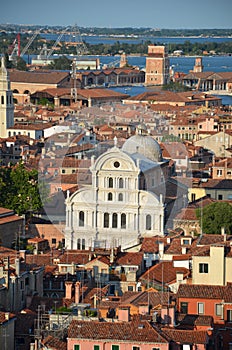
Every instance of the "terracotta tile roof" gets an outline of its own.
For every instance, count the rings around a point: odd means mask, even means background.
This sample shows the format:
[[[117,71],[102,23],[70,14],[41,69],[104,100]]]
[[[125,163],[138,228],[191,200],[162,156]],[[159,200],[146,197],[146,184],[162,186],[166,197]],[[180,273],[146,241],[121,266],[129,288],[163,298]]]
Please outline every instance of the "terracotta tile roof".
[[[146,291],[142,292],[135,292],[135,293],[131,295],[130,293],[128,296],[128,292],[124,293],[120,305],[129,304],[134,305],[138,307],[140,304],[149,303],[149,305],[153,308],[155,308],[160,305],[169,303],[171,294],[170,292],[159,292]]]
[[[188,102],[194,103],[194,101],[197,102],[204,100],[214,100],[215,98],[214,96],[203,93],[188,91],[190,92],[181,92],[161,91],[149,91],[129,98],[129,100],[138,101],[156,101],[156,102],[160,101],[168,103],[169,102],[190,103]],[[216,97],[217,101],[221,99]]]
[[[61,264],[67,263],[68,264],[74,263],[80,265],[85,265],[88,261],[89,263],[89,255],[90,253],[86,251],[74,250],[69,250],[59,257],[60,263]]]
[[[67,350],[67,343],[63,341],[62,341],[58,338],[51,336],[47,336],[46,338],[42,340],[42,344],[48,349],[49,348],[51,350]]]
[[[170,338],[171,340],[180,344],[208,344],[208,339],[209,337],[207,331],[187,330],[181,330],[166,328],[162,328],[162,332]]]
[[[187,298],[208,299],[213,299],[224,300],[225,302],[232,303],[232,286],[230,285],[225,286],[211,285],[201,285],[193,284],[195,285],[185,284],[180,284],[177,294],[177,298]]]
[[[141,252],[131,253],[133,252],[123,252],[118,254],[115,260],[115,263],[118,265],[128,265],[128,266],[132,265],[136,265],[138,266],[142,264],[143,258],[143,253]]]
[[[123,98],[128,97],[128,95],[115,91],[108,89],[99,88],[97,89],[77,89],[77,94],[87,99],[90,98],[109,98],[118,97]]]
[[[9,74],[10,80],[12,83],[17,82],[25,83],[32,84],[30,83],[39,84],[58,84],[62,81],[69,76],[69,72],[65,72],[51,71],[52,70],[46,71],[36,71],[30,72],[14,70],[9,70]]]
[[[170,284],[175,282],[176,280],[176,273],[179,272],[183,272],[183,277],[185,278],[190,275],[190,271],[186,268],[182,267],[174,267],[172,261],[163,261],[158,264],[153,266],[142,275],[142,276],[138,279],[143,281],[148,280],[160,284],[164,283],[165,284]]]
[[[176,319],[177,323],[181,323],[180,324],[178,328],[182,328],[184,326],[191,327],[195,328],[195,326],[206,326],[211,327],[211,326],[213,323],[213,318],[214,317],[205,315],[183,314],[178,314],[177,312]]]
[[[219,161],[213,165],[213,168],[221,167],[225,168],[226,166],[227,170],[229,167],[231,170],[232,166],[232,158],[226,158],[224,159],[220,161]]]
[[[203,245],[203,246],[213,244],[219,243],[223,243],[224,241],[224,236],[220,234],[203,234],[203,235],[199,237],[197,244],[198,246]]]
[[[16,128],[16,130],[20,129],[21,131],[21,129],[26,130],[42,130],[47,129],[53,126],[53,124],[51,123],[35,123],[31,124],[26,124],[28,125],[20,124],[16,124],[12,127],[8,129],[11,130],[15,130]]]
[[[157,253],[159,251],[159,247],[158,243],[160,239],[160,237],[159,236],[155,236],[153,237],[144,237],[142,243],[140,250],[141,251],[145,253]]]
[[[185,220],[194,221],[198,220],[196,214],[196,209],[192,208],[184,208],[180,211],[181,212],[176,215],[174,220],[178,219],[178,220],[182,219],[180,220]]]
[[[23,219],[22,217],[15,215],[10,215],[12,216],[0,217],[0,225],[2,225],[12,222],[18,221],[22,221]]]
[[[152,327],[150,323],[146,321],[142,321],[138,318],[137,318],[129,322],[100,322],[94,321],[90,322],[86,321],[81,321],[73,320],[69,327],[68,334],[68,338],[87,339],[109,339],[112,341],[134,342],[153,343],[157,342],[162,343],[168,343],[165,337],[160,334]]]
[[[14,212],[13,210],[2,207],[0,207],[0,216],[12,215]]]
[[[0,311],[0,325],[4,324],[4,323],[8,322],[7,316],[8,318],[8,315],[10,320],[11,320],[15,318],[15,314],[11,313],[5,312]]]

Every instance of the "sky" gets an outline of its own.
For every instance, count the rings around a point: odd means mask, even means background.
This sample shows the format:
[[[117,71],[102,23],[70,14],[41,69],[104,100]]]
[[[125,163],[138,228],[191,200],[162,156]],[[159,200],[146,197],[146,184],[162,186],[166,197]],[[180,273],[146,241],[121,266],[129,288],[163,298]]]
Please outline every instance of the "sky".
[[[0,14],[0,23],[3,24],[9,23],[14,24],[47,25],[54,26],[59,25],[64,26],[95,27],[141,27],[178,29],[197,28],[232,28],[232,0],[128,0],[42,0],[38,1],[32,0],[10,0],[2,2]]]

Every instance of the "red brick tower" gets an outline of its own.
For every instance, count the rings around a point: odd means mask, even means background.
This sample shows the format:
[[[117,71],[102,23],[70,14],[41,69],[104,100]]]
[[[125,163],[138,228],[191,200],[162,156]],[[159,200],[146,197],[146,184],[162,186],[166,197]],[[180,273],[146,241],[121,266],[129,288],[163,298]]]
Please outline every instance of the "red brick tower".
[[[193,72],[203,72],[203,67],[204,69],[202,62],[202,57],[197,57],[195,61],[195,66],[194,64]]]
[[[168,83],[169,81],[169,65],[170,67],[168,54],[165,46],[148,45],[148,55],[146,59],[146,73],[145,84],[148,85],[163,85]]]

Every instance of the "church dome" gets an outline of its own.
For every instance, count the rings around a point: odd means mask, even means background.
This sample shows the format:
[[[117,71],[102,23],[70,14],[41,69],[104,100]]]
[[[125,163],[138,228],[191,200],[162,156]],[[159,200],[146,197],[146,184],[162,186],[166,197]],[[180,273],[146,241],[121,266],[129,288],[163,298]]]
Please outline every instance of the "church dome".
[[[127,139],[122,148],[122,150],[129,154],[138,153],[143,155],[147,158],[153,161],[158,162],[162,161],[162,154],[161,149],[157,141],[155,140],[150,136],[139,134],[137,134]]]

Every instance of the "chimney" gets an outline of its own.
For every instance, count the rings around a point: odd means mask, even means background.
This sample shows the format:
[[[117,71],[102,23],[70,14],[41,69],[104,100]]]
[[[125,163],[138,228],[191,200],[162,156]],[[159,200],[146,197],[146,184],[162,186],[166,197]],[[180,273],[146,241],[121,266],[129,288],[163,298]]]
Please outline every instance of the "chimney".
[[[174,306],[166,305],[162,305],[161,314],[161,318],[162,320],[165,324],[171,326],[169,327],[174,327],[175,323],[175,310]]]
[[[72,282],[70,281],[65,281],[65,298],[67,299],[71,299],[72,297]]]
[[[19,276],[20,276],[20,258],[16,258],[15,261],[15,265],[16,275]]]
[[[110,263],[113,263],[114,261],[114,250],[115,249],[111,248],[110,259]]]
[[[178,284],[178,285],[182,283],[183,282],[184,274],[183,272],[177,271],[176,274],[176,281]]]
[[[159,253],[161,258],[163,258],[164,250],[164,242],[163,241],[159,241],[158,244]]]
[[[81,284],[80,282],[76,282],[75,285],[75,302],[77,305],[80,301],[80,288]]]
[[[225,227],[221,227],[221,235],[223,236],[224,240],[224,242],[226,242],[226,238],[227,238],[225,231]]]
[[[181,247],[182,253],[183,255],[186,254],[187,248],[185,247]]]
[[[26,261],[26,250],[20,250],[19,253],[19,258],[21,258],[25,263]]]
[[[5,312],[5,320],[7,320],[7,322],[10,318],[10,313],[9,312]]]
[[[130,306],[121,306],[120,308],[119,306],[118,313],[118,320],[120,321],[124,321],[129,322],[130,318]]]

